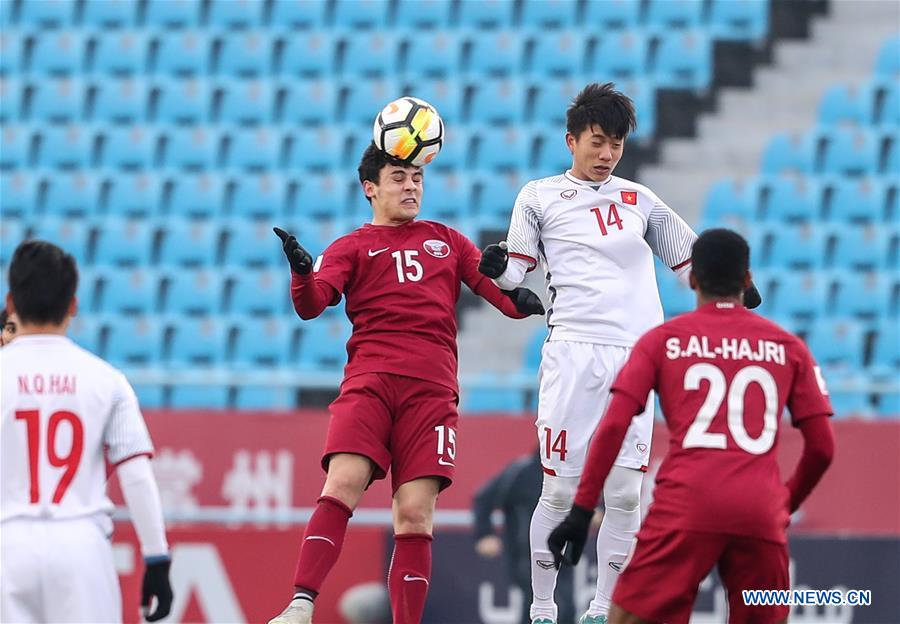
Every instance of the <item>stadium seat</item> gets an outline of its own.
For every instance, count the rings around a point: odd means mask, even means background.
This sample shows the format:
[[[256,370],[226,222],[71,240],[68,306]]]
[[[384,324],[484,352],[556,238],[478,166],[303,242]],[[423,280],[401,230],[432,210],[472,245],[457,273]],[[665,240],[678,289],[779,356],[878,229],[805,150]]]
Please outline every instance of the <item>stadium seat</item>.
[[[892,237],[896,237],[895,233],[886,228],[874,224],[857,226],[840,226],[834,229],[835,242],[831,255],[830,266],[837,268],[870,269],[890,268]]]
[[[336,66],[336,40],[332,33],[325,31],[315,31],[311,32],[292,32],[285,37],[281,58],[281,71],[287,74],[311,77],[331,78]]]
[[[885,81],[874,84],[876,104],[875,118],[875,122],[883,126],[891,126],[895,127],[900,126],[900,85],[895,81]]]
[[[168,219],[162,227],[162,240],[159,260],[162,265],[177,266],[206,267],[213,265],[217,258],[219,248],[220,230],[218,223],[213,220],[202,220]]]
[[[687,30],[699,27],[703,19],[704,4],[703,0],[656,0],[649,3],[645,21],[646,25],[661,31],[680,30]]]
[[[806,175],[812,174],[816,163],[818,147],[818,136],[814,133],[805,133],[801,135],[792,135],[788,133],[776,133],[769,142],[763,153],[762,158],[761,172],[767,174],[776,174],[786,172],[794,172]]]
[[[572,155],[567,146],[564,135],[559,128],[553,127],[539,130],[534,134],[537,140],[538,150],[536,168],[539,177],[543,176],[558,175],[569,169],[572,165]]]
[[[821,218],[822,192],[821,187],[814,179],[806,178],[792,178],[777,176],[765,176],[760,178],[762,203],[762,213],[765,219],[771,222],[806,222],[817,221]]]
[[[874,408],[866,391],[867,378],[854,371],[847,371],[839,369],[832,369],[825,372],[825,378],[829,392],[829,399],[834,410],[834,419],[857,418],[870,418],[874,412]]]
[[[276,386],[241,385],[236,387],[236,393],[234,405],[234,409],[241,410],[287,410],[296,408],[298,391],[294,387]]]
[[[847,319],[819,319],[813,323],[807,337],[807,342],[819,366],[841,368],[848,370],[858,370],[862,368],[865,348],[865,332],[863,326],[855,321]]]
[[[507,228],[515,201],[521,189],[529,180],[531,176],[523,171],[502,173],[492,172],[481,173],[478,177],[478,199],[476,206],[480,215],[491,215],[501,222],[505,219],[503,230]]]
[[[542,349],[548,334],[546,327],[540,326],[534,330],[527,343],[524,354],[524,372],[531,374],[536,374],[539,370],[542,357]]]
[[[60,168],[72,167],[77,168],[86,168],[91,164],[94,141],[94,137],[89,128],[78,125],[71,125],[67,126],[56,126],[46,127],[42,129],[39,151],[38,161],[41,166]],[[3,151],[7,149],[6,141],[3,141]],[[6,129],[4,127],[4,139]]]
[[[285,215],[286,202],[288,190],[287,178],[277,174],[268,173],[257,175],[245,175],[234,180],[234,189],[232,199],[231,214],[239,217],[274,218],[279,218]]]
[[[769,313],[775,316],[797,316],[809,318],[813,318],[824,313],[828,299],[828,285],[826,279],[815,272],[800,272],[792,270],[783,270],[775,274],[774,282],[775,286],[771,301],[767,301]]]
[[[30,58],[30,72],[39,74],[43,73],[68,75],[81,71],[84,66],[86,42],[84,36],[80,31],[47,31],[35,38]]]
[[[209,22],[211,26],[229,28],[251,28],[256,27],[261,24],[265,3],[257,0],[213,0],[209,10]]]
[[[585,33],[580,31],[564,30],[558,31],[542,32],[536,37],[531,51],[528,65],[531,75],[537,78],[536,87],[541,90],[545,89],[544,82],[547,76],[578,76],[585,70],[588,39]]]
[[[32,146],[34,142],[32,137],[31,128],[21,125],[3,125],[0,129],[0,167],[7,169],[15,169],[22,168],[31,163],[32,157]]]
[[[886,40],[880,50],[876,60],[875,71],[877,76],[883,78],[891,80],[896,80],[900,74],[900,35],[895,35]]]
[[[382,31],[373,32],[355,32],[350,36],[344,38],[342,44],[341,67],[345,76],[359,76],[376,77],[385,76],[395,72],[399,66],[398,59],[399,39]],[[354,0],[354,4],[360,4],[362,0]]]
[[[229,136],[227,143],[227,165],[235,169],[258,171],[268,171],[278,167],[282,150],[283,140],[282,136],[275,127],[261,127],[257,128],[245,128],[232,131]]]
[[[202,75],[209,71],[210,63],[210,51],[212,44],[209,34],[203,31],[168,31],[159,35],[154,64],[155,72],[179,75]],[[178,4],[176,1],[169,4]]]
[[[341,29],[346,29],[350,31],[358,31],[366,29],[380,29],[387,25],[389,3],[382,0],[335,0],[334,15],[334,26]]]
[[[870,222],[888,221],[885,186],[876,178],[857,178],[839,177],[828,183],[825,195],[825,208],[828,219],[833,222]]]
[[[460,0],[458,20],[459,26],[467,28],[471,27],[493,29],[512,26],[515,7],[515,0]]]
[[[288,159],[288,168],[311,169],[321,171],[327,171],[342,165],[344,157],[345,131],[342,126],[333,125],[299,130],[293,134]]]
[[[470,209],[473,204],[472,185],[469,176],[456,173],[429,172],[425,177],[425,189],[422,204],[422,218],[440,221],[459,221],[468,217]]]
[[[82,264],[78,266],[78,285],[76,293],[78,300],[78,313],[75,317],[93,315],[92,313],[96,312],[99,305],[102,280],[103,270],[96,270],[91,267]]]
[[[850,175],[868,175],[878,172],[879,146],[877,136],[867,129],[861,128],[839,128],[828,129],[823,131],[823,136],[825,144],[822,167],[822,173],[828,173]]]
[[[99,212],[101,184],[100,178],[95,171],[87,170],[64,172],[48,177],[44,208],[44,212],[48,215],[63,216],[75,215],[86,216]]]
[[[867,125],[873,123],[875,111],[875,89],[870,85],[858,86],[854,85],[838,84],[829,88],[820,101],[818,119],[820,124],[827,127],[842,124],[852,124]]]
[[[454,129],[454,125],[459,125],[462,120],[465,97],[465,86],[461,81],[450,78],[441,79],[423,79],[406,86],[405,91],[416,93],[418,97],[430,103],[438,109],[445,124],[445,142],[440,158],[435,160],[435,164],[440,163],[445,160],[445,151],[447,147],[447,140],[449,133],[456,131],[465,132],[461,129]]]
[[[338,91],[333,81],[329,80],[293,80],[286,83],[283,88],[283,94],[282,105],[279,118],[283,123],[292,124],[308,124],[321,125],[335,123],[338,118]]]
[[[206,269],[190,270],[179,269],[170,272],[167,277],[163,300],[163,311],[168,314],[185,315],[202,315],[219,314],[223,308],[224,300],[224,293],[226,281],[222,277],[221,270],[207,268]]]
[[[216,129],[209,127],[186,127],[169,129],[166,135],[164,154],[165,165],[173,168],[206,170],[215,168],[219,158],[220,138],[219,133]]]
[[[895,180],[896,180],[900,174],[900,140],[895,129],[886,129],[879,138],[878,143],[881,145],[876,145],[879,154],[883,154],[878,166],[878,172]]]
[[[653,138],[656,130],[656,92],[657,86],[652,79],[641,79],[621,82],[617,85],[623,92],[633,100],[636,111],[637,128],[627,137],[635,142]]]
[[[460,409],[465,413],[492,412],[521,412],[526,409],[525,400],[525,393],[518,389],[509,387],[505,380],[495,374],[487,373],[481,373],[479,387],[461,391]]]
[[[759,41],[765,38],[769,25],[769,0],[713,0],[709,16],[707,27],[711,35],[717,39]]]
[[[294,29],[316,29],[324,24],[327,7],[327,0],[274,0],[271,18],[271,25]]]
[[[211,84],[205,80],[196,78],[181,79],[163,80],[157,83],[154,96],[154,118],[157,122],[184,124],[197,124],[206,122],[211,116],[213,97],[213,90]]]
[[[477,138],[475,164],[482,169],[497,170],[508,170],[527,169],[530,164],[530,160],[533,149],[533,136],[524,128],[486,126],[475,131]]]
[[[569,28],[575,25],[578,9],[578,3],[567,0],[524,0],[521,11],[521,26],[538,29],[549,28]]]
[[[111,316],[106,319],[107,330],[106,347],[104,351],[104,357],[114,365],[151,365],[158,364],[162,360],[164,344],[164,326],[157,316],[141,316],[137,317],[123,316]]]
[[[887,391],[876,394],[877,412],[877,416],[884,418],[896,419],[900,413],[900,392],[894,391]]]
[[[309,173],[300,177],[298,181],[299,186],[297,190],[291,210],[294,214],[306,217],[312,216],[327,219],[334,218],[342,213],[347,201],[347,189],[352,180],[337,173],[326,172],[324,173]]]
[[[65,122],[70,123],[81,119],[83,115],[86,101],[84,84],[78,79],[66,78],[39,82],[33,84],[30,105],[30,117],[36,122]]]
[[[585,81],[578,77],[562,79],[543,79],[535,83],[535,95],[531,121],[564,127],[566,119],[566,111],[576,95],[585,85]]]
[[[343,89],[345,93],[343,104],[343,120],[347,123],[365,125],[371,127],[377,114],[389,103],[398,96],[398,84],[392,79],[372,79],[370,80],[355,80],[345,83]]]
[[[174,27],[183,28],[196,26],[200,22],[202,3],[195,0],[148,0],[145,17],[147,25],[170,28]]]
[[[611,80],[635,79],[646,75],[648,67],[648,40],[645,34],[639,31],[627,31],[623,32],[611,32],[605,35],[595,46],[590,56],[591,73],[599,79]]]
[[[469,40],[465,64],[466,70],[471,75],[481,76],[486,75],[510,77],[519,74],[524,64],[525,39],[515,30],[498,30],[480,33]]]
[[[528,91],[523,81],[516,79],[488,79],[476,81],[471,88],[473,92],[467,114],[468,121],[473,124],[520,125],[525,119],[527,108]]]
[[[696,30],[683,32],[672,32],[662,38],[656,51],[652,78],[659,88],[703,90],[710,86],[712,78],[712,42],[709,36],[701,31]],[[679,4],[677,0],[668,0],[654,3],[650,6]],[[699,0],[686,0],[686,2],[700,4]]]
[[[340,219],[311,219],[307,217],[301,217],[292,219],[290,231],[294,232],[302,242],[303,246],[308,250],[313,257],[320,255],[332,242],[356,228],[362,224],[351,222],[347,222]],[[288,309],[293,310],[292,305],[288,302]]]
[[[155,270],[143,268],[131,268],[129,269],[110,269],[102,272],[99,309],[101,313],[124,315],[129,314],[144,315],[157,313],[160,293],[160,278]]]
[[[348,320],[335,312],[330,312],[317,320],[316,331],[303,332],[300,342],[298,360],[299,368],[321,372],[332,370],[336,372],[342,368],[347,361],[346,343],[350,336],[351,326]]]
[[[288,317],[261,317],[251,316],[230,317],[229,322],[236,331],[236,337],[234,353],[234,363],[242,367],[277,367],[287,365],[291,358],[293,343],[292,336],[294,329],[301,321],[297,317],[296,322]]]
[[[896,319],[896,310],[892,301],[896,296],[896,289],[900,284],[895,277],[886,272],[869,272],[843,271],[834,274],[836,281],[836,291],[835,304],[829,308],[833,315],[846,317],[857,316],[869,318],[889,318],[892,313]]]
[[[268,220],[264,221],[234,218],[228,220],[227,230],[228,234],[225,245],[223,264],[229,267],[274,267],[284,262],[284,257],[281,249],[273,238],[272,226]],[[304,232],[296,232],[297,236],[303,237]]]
[[[169,357],[170,363],[184,366],[209,365],[220,365],[225,361],[228,345],[228,328],[223,319],[217,316],[195,317],[182,316],[170,318],[169,324],[173,332]]]
[[[25,38],[21,32],[5,27],[0,32],[0,75],[16,75],[21,69],[23,65],[23,51],[25,44]],[[3,2],[3,6],[10,6],[12,3]]]
[[[140,74],[144,72],[148,62],[149,41],[145,32],[141,31],[113,31],[97,33],[92,58],[92,67],[96,72],[114,74],[124,74],[129,75]]]
[[[4,217],[0,223],[0,263],[4,268],[8,265],[17,246],[25,240],[26,228],[22,219],[16,218],[11,218],[7,216],[4,209]]]
[[[222,214],[225,203],[225,194],[226,190],[225,181],[218,173],[205,172],[197,174],[183,174],[174,179],[171,195],[170,212],[175,215],[198,217],[207,217]]]
[[[98,230],[94,261],[97,265],[125,265],[139,267],[146,267],[150,265],[153,251],[154,228],[149,226],[147,222],[137,219],[103,219],[102,225],[98,223]]]
[[[883,374],[886,378],[896,380],[896,376],[900,368],[900,325],[895,317],[881,318],[875,326],[875,339],[873,347],[871,360],[869,364],[871,370],[876,373]]]
[[[402,66],[404,71],[418,82],[424,76],[445,78],[455,75],[460,71],[462,64],[463,39],[457,31],[440,30],[432,32],[415,32],[405,39],[402,56]],[[417,90],[412,91],[418,94]]]
[[[224,33],[219,42],[216,67],[220,74],[239,76],[252,76],[256,77],[269,74],[273,65],[274,42],[269,32],[256,30],[243,32]],[[220,5],[225,4],[235,6],[251,3],[232,0],[223,0]]]
[[[143,126],[122,126],[120,127],[111,127],[104,131],[101,154],[101,163],[106,167],[125,169],[148,169],[154,166],[156,161],[158,144],[155,128]]]
[[[88,311],[83,307],[82,299],[79,295],[79,308],[82,313],[75,316],[71,319],[67,332],[68,337],[81,347],[95,354],[100,355],[101,337],[102,326],[100,319],[91,315],[84,313]],[[83,277],[79,275],[79,282]]]
[[[236,81],[224,83],[220,86],[221,96],[221,104],[217,118],[220,123],[235,124],[260,124],[270,121],[273,117],[275,106],[275,90],[273,84],[267,80],[254,80],[250,81]]]
[[[452,6],[452,0],[398,0],[395,16],[395,26],[409,30],[417,38],[426,34],[421,31],[425,29],[440,29],[449,26]]]
[[[122,217],[130,217],[134,216],[147,217],[161,212],[163,189],[162,179],[156,172],[148,171],[133,173],[124,173],[120,172],[110,178],[107,210],[112,215]]]
[[[86,0],[84,7],[82,19],[84,24],[88,26],[102,29],[132,27],[136,22],[137,3],[132,0]]]
[[[159,409],[165,407],[165,391],[164,386],[153,384],[131,384],[134,390],[139,404],[142,409]]]
[[[76,8],[76,0],[22,0],[19,17],[21,24],[36,28],[60,28],[70,25],[74,19]]]
[[[812,224],[788,225],[773,227],[771,233],[773,240],[764,261],[764,265],[785,268],[794,268],[817,269],[824,266],[826,258],[826,250],[828,242],[828,232],[817,225]]]
[[[229,388],[220,382],[202,384],[192,384],[180,383],[170,387],[169,408],[174,409],[210,409],[221,410],[227,408],[229,404]]]
[[[49,217],[43,217],[35,222],[31,238],[49,241],[61,247],[74,257],[79,265],[84,265],[88,258],[91,229],[85,220],[74,218],[64,219]]]
[[[90,115],[93,120],[112,123],[125,123],[134,124],[146,119],[150,94],[150,90],[147,83],[143,79],[129,78],[118,80],[104,80],[96,82],[93,88],[93,96],[90,107]]]
[[[31,217],[36,211],[39,183],[39,178],[34,172],[26,170],[6,172],[0,173],[0,213],[3,217],[3,221],[14,217],[27,218]]]
[[[663,266],[657,265],[657,281],[661,302],[667,319],[694,310],[697,304],[696,294],[689,288],[680,283],[671,270]]]
[[[276,316],[282,315],[293,309],[289,301],[290,277],[288,273],[279,267],[274,269],[252,270],[243,270],[236,272],[232,275],[233,282],[230,294],[228,307],[229,313],[236,314]],[[296,234],[303,239],[303,233]]]

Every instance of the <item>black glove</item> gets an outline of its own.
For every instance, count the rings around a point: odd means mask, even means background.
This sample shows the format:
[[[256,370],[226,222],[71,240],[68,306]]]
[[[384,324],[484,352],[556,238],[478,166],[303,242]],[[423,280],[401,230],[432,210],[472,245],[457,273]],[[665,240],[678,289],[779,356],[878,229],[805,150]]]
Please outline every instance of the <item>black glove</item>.
[[[578,563],[585,545],[591,520],[594,514],[593,510],[587,509],[574,504],[567,517],[551,533],[548,539],[548,547],[554,558],[555,565],[558,569],[563,561],[573,566]]]
[[[505,295],[511,299],[519,313],[529,315],[542,315],[546,313],[539,297],[533,292],[525,288],[516,288],[508,291],[502,291]]]
[[[743,298],[744,306],[748,309],[753,309],[761,305],[762,301],[761,295],[752,280],[750,286],[744,291]]]
[[[173,594],[169,580],[170,558],[152,560],[146,564],[142,585],[141,606],[145,619],[150,622],[156,621],[166,617],[170,612],[173,599]],[[156,609],[150,614],[150,604],[153,597],[157,600]]]
[[[499,278],[505,271],[508,263],[507,244],[505,241],[498,244],[493,244],[488,246],[483,250],[478,269],[480,273],[492,279]]]
[[[300,245],[295,236],[280,228],[274,226],[273,230],[283,243],[283,249],[293,272],[303,275],[307,274],[312,270],[313,260],[310,254]]]

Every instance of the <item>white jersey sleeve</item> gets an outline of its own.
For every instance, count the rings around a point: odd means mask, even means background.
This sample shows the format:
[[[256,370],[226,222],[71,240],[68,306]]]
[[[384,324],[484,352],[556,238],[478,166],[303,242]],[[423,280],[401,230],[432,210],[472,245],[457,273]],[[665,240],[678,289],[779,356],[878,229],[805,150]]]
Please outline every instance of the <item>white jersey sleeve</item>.
[[[130,384],[122,373],[116,371],[116,378],[113,393],[110,417],[104,433],[104,440],[107,450],[106,454],[108,461],[114,465],[137,455],[145,454],[150,455],[153,451],[153,446],[134,391]]]
[[[692,247],[697,238],[696,234],[689,225],[654,193],[644,187],[653,200],[653,204],[649,215],[645,238],[654,254],[662,260],[668,267],[677,272],[689,264],[692,252]]]
[[[510,258],[518,258],[525,261],[529,264],[529,270],[533,270],[537,266],[539,255],[539,248],[542,225],[542,214],[539,197],[533,180],[522,188],[517,197],[513,210],[507,240],[509,254]]]

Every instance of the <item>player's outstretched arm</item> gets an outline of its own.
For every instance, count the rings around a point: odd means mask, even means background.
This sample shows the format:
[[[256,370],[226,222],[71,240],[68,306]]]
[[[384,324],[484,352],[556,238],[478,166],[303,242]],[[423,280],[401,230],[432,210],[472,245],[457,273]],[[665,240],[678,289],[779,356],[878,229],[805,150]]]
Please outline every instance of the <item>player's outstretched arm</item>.
[[[486,300],[508,317],[518,319],[533,315],[543,315],[545,311],[539,297],[529,289],[513,287],[507,290],[502,290],[481,271],[481,256],[479,250],[469,239],[457,233],[461,257],[460,261],[461,279],[474,293]]]
[[[274,226],[273,230],[282,242],[284,252],[291,269],[291,297],[296,312],[303,320],[308,320],[318,317],[335,297],[334,289],[329,285],[315,280],[313,273],[313,261],[311,255],[300,245],[295,236],[280,228]]]
[[[302,275],[308,274],[312,271],[313,261],[311,256],[299,243],[295,236],[280,228],[274,226],[273,230],[282,242],[285,255],[293,272]]]
[[[521,284],[528,270],[531,266],[529,262],[513,255],[511,262],[506,241],[501,241],[500,243],[488,245],[482,252],[478,267],[478,271],[483,275],[492,279],[497,286],[503,290],[512,290]]]

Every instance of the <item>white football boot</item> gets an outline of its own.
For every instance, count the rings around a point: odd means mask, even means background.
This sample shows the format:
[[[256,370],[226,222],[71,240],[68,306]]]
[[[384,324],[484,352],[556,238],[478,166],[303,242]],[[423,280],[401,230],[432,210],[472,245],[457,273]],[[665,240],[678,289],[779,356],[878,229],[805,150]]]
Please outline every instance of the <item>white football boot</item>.
[[[268,622],[268,624],[312,624],[313,604],[310,600],[297,598],[292,600],[283,612]]]

